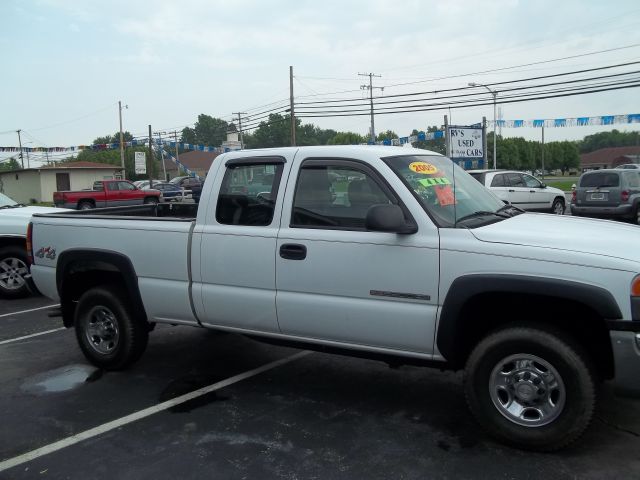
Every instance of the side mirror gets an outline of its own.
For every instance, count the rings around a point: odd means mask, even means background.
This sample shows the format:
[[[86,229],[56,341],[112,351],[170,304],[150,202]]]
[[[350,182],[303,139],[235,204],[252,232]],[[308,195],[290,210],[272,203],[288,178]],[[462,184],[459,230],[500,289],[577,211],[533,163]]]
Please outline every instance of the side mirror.
[[[540,189],[541,188],[543,189],[547,187],[548,186],[544,183],[541,183]]]
[[[365,219],[365,227],[367,230],[403,234],[409,234],[416,233],[417,229],[416,225],[408,225],[401,208],[397,205],[380,204],[371,206],[367,211]]]

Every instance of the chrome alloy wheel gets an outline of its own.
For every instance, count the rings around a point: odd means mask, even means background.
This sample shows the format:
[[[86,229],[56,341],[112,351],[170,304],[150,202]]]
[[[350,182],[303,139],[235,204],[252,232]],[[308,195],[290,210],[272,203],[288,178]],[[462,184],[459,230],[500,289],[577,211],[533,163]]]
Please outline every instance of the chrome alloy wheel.
[[[17,290],[23,288],[26,283],[26,276],[28,273],[28,267],[21,259],[13,257],[8,257],[0,261],[0,287],[6,290]]]
[[[528,354],[517,354],[509,356],[498,362],[491,374],[489,382],[490,396],[495,406],[504,417],[516,424],[529,427],[538,427],[546,425],[554,421],[561,413],[564,407],[566,399],[566,390],[561,377],[555,368],[548,362],[536,356]]]
[[[120,335],[119,334],[118,324],[115,316],[111,310],[103,306],[95,306],[90,311],[85,318],[84,332],[89,344],[97,353],[104,354],[110,354],[117,348]]]

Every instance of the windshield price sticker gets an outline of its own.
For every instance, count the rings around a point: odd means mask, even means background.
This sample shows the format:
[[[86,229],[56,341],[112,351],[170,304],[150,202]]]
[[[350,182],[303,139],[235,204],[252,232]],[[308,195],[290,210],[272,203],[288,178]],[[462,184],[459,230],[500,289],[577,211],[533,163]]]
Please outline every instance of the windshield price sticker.
[[[435,186],[435,192],[439,202],[440,206],[447,206],[456,204],[455,193],[454,195],[453,189],[449,186]]]
[[[419,179],[419,183],[423,186],[428,187],[439,185],[450,185],[451,183],[449,179],[445,177],[437,177],[433,178],[428,178],[420,180]]]
[[[438,171],[437,167],[429,163],[423,162],[413,162],[409,165],[409,169],[414,172],[427,175],[431,175],[437,173]]]

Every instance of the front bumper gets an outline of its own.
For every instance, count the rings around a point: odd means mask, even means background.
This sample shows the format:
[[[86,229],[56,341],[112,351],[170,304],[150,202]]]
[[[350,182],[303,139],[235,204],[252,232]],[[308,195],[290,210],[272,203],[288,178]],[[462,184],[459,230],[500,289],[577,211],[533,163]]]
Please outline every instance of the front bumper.
[[[614,386],[625,391],[636,394],[640,394],[640,332],[626,331],[610,331],[610,336],[615,365],[615,378],[613,381]]]

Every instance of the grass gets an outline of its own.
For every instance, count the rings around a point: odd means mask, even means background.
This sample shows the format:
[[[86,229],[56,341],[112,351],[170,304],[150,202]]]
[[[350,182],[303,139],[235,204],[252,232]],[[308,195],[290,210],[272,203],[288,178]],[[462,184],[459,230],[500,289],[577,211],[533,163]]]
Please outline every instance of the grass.
[[[571,191],[572,184],[573,185],[577,183],[577,179],[572,179],[570,180],[552,180],[544,182],[548,185],[548,186],[560,189],[564,191]]]

